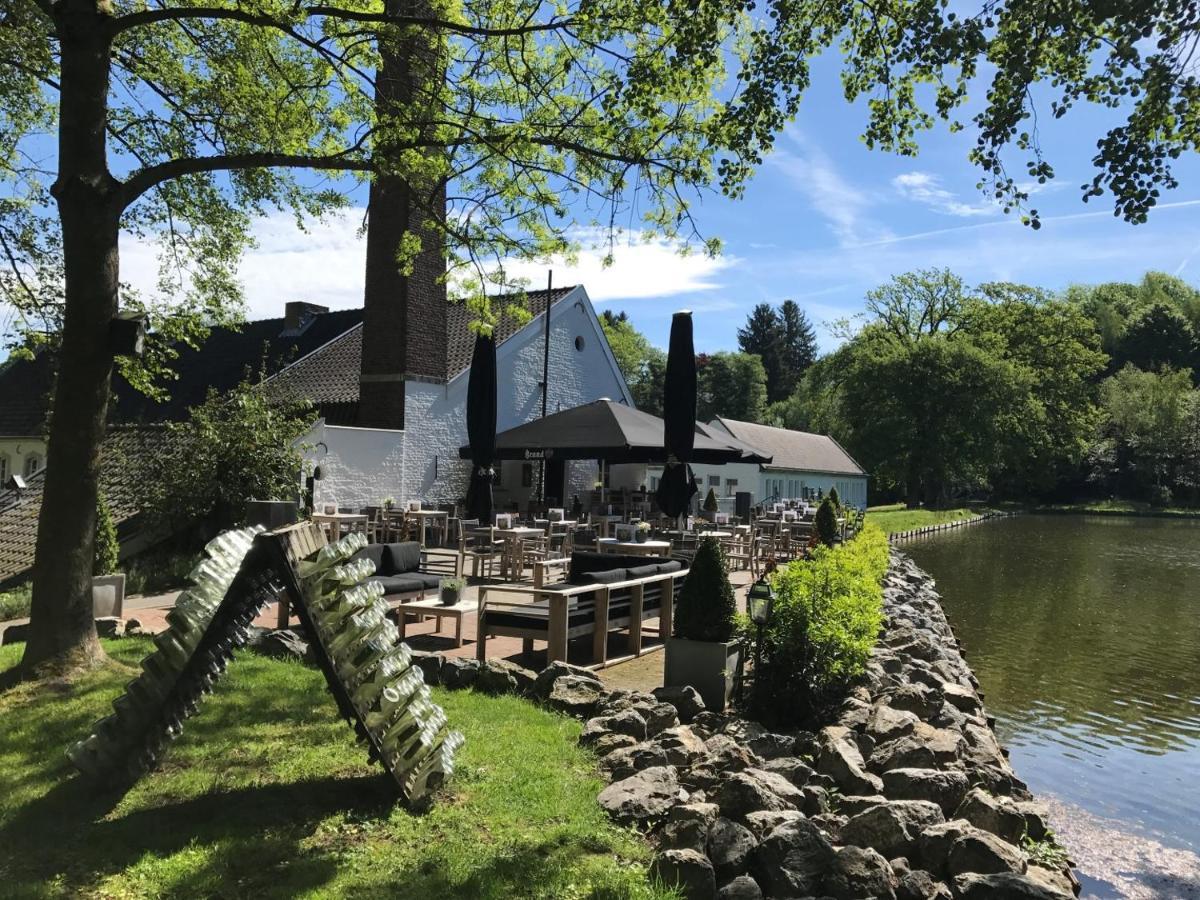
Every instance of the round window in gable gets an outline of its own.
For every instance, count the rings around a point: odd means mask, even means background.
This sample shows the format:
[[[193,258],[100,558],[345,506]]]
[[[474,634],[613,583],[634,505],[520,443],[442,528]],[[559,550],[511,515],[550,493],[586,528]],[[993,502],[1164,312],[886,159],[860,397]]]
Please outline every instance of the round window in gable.
[[[574,344],[576,351],[582,351],[585,346],[585,342],[584,337],[580,335],[575,337]]]

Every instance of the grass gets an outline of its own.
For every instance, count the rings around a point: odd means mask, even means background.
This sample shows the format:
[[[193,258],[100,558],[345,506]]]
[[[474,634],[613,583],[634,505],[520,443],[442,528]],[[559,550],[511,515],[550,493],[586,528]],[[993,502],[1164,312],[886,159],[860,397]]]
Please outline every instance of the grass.
[[[1050,504],[1037,508],[1040,511],[1095,514],[1103,515],[1152,516],[1191,518],[1200,517],[1200,509],[1177,507],[1153,507],[1148,502],[1110,499],[1066,504]]]
[[[32,596],[32,583],[27,583],[14,589],[0,593],[0,622],[29,616]],[[4,669],[0,665],[0,670]]]
[[[867,510],[866,521],[875,524],[888,534],[907,531],[932,525],[975,519],[979,517],[979,512],[966,508],[959,508],[943,510],[909,509],[902,504],[872,507]]]
[[[162,767],[121,796],[98,794],[73,773],[62,751],[102,716],[150,645],[141,639],[104,642],[112,660],[105,668],[68,686],[21,685],[0,696],[0,895],[7,897],[213,897],[650,898],[670,896],[647,880],[648,847],[639,835],[611,824],[595,802],[602,784],[589,753],[576,747],[580,724],[515,698],[490,698],[470,692],[434,691],[452,723],[467,734],[458,772],[430,812],[416,817],[393,803],[392,786],[355,743],[349,727],[338,719],[319,672],[296,664],[243,654],[165,757]],[[0,647],[0,671],[16,662],[20,647]]]

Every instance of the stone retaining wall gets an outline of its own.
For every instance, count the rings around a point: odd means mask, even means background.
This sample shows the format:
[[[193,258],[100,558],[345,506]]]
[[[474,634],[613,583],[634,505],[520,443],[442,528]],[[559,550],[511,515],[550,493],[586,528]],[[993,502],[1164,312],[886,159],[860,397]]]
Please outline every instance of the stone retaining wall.
[[[902,540],[931,534],[943,531],[975,525],[998,518],[1006,518],[1020,515],[1016,512],[1008,512],[988,511],[974,518],[936,524],[901,532],[893,532],[888,535],[889,541],[893,543]]]
[[[817,897],[915,900],[997,898],[1071,899],[1079,885],[1049,841],[1042,810],[1010,767],[994,735],[973,676],[944,615],[931,578],[895,550],[884,584],[886,627],[865,674],[829,725],[816,732],[772,733],[756,723],[707,711],[693,689],[659,689],[652,694],[606,689],[594,673],[559,662],[536,674],[502,662],[429,658],[423,661],[430,682],[524,693],[586,721],[580,742],[592,747],[609,782],[598,801],[615,820],[644,829],[655,846],[654,873],[667,883],[678,883],[689,900]]]

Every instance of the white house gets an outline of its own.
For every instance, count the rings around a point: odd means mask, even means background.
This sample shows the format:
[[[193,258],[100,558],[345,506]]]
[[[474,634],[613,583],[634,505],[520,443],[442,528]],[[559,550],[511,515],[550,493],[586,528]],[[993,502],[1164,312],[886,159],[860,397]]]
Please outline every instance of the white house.
[[[733,498],[737,492],[751,492],[754,504],[775,500],[812,498],[836,487],[842,503],[862,508],[867,505],[867,472],[831,437],[718,417],[708,425],[710,432],[716,435],[727,435],[773,459],[769,464],[741,462],[718,466],[694,465],[693,470],[704,494],[711,487],[719,498]],[[662,472],[661,467],[648,467],[645,474],[651,488],[656,487]],[[732,503],[726,499],[722,505],[732,507]]]
[[[465,308],[449,303],[443,354],[446,378],[410,377],[402,380],[403,427],[383,428],[357,423],[373,420],[362,391],[366,321],[284,368],[270,380],[274,389],[293,391],[314,401],[325,414],[306,439],[309,458],[321,477],[314,482],[314,503],[354,507],[377,504],[389,497],[400,503],[418,499],[429,503],[459,499],[465,494],[470,464],[458,458],[458,448],[467,442],[465,408],[473,334]],[[550,318],[547,412],[551,413],[602,398],[634,403],[583,286],[555,290],[548,305],[546,292],[530,292],[528,301],[533,317],[523,325],[508,320],[497,327],[498,428],[499,432],[541,416],[547,304]],[[528,501],[538,491],[539,463],[514,461],[500,464],[495,495],[498,506]],[[565,503],[592,487],[598,471],[595,462],[548,463],[546,494]]]

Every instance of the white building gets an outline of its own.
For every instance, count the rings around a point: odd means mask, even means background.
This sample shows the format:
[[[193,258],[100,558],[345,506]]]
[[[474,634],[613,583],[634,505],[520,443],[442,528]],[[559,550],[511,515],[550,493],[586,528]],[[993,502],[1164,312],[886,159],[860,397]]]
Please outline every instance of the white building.
[[[710,432],[718,436],[725,434],[773,459],[769,464],[741,462],[717,466],[694,464],[693,469],[701,487],[700,501],[711,487],[722,501],[722,508],[732,508],[732,499],[737,492],[750,492],[754,504],[786,499],[804,499],[828,494],[835,486],[843,503],[861,508],[867,505],[867,472],[831,437],[718,417],[709,424]],[[648,467],[645,472],[649,487],[655,488],[662,473],[661,467]]]

